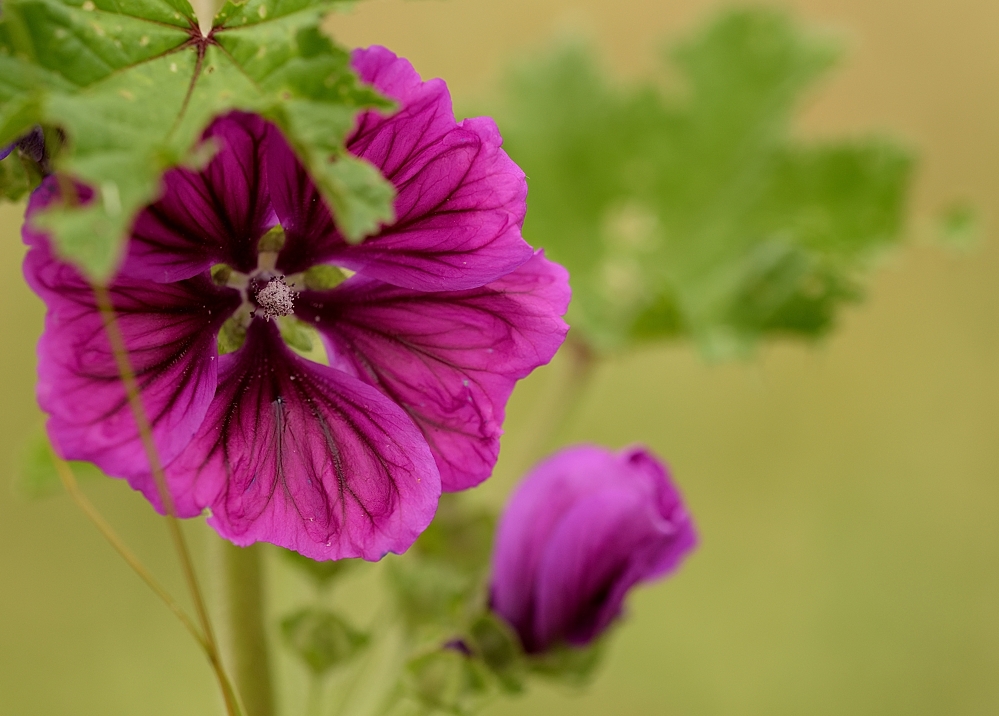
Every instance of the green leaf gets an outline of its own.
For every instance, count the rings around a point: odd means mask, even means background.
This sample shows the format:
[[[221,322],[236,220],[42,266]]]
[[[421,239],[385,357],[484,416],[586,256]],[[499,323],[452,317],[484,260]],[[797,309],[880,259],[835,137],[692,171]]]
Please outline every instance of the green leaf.
[[[424,560],[407,556],[388,559],[386,573],[389,586],[396,595],[398,607],[407,627],[414,631],[444,632],[460,628],[465,620],[465,613],[470,611],[470,601],[475,598],[478,581],[448,564],[433,560]]]
[[[11,201],[19,201],[32,187],[32,182],[24,163],[16,151],[0,162],[0,195]]]
[[[484,598],[486,574],[489,568],[492,541],[497,517],[491,510],[474,505],[466,497],[456,494],[443,494],[435,518],[406,554],[388,558],[386,573],[390,586],[396,594],[399,607],[407,625],[413,630],[460,630],[479,613]]]
[[[288,563],[311,578],[319,588],[325,588],[340,578],[358,564],[361,560],[353,559],[345,559],[334,561],[316,561],[292,550],[281,549],[282,554]]]
[[[813,339],[831,330],[840,307],[861,297],[863,280],[873,258],[900,239],[913,161],[909,152],[882,138],[806,143],[792,137],[791,119],[806,91],[833,66],[839,51],[828,39],[803,32],[776,10],[731,10],[672,49],[669,56],[679,80],[671,85],[658,81],[627,87],[609,82],[582,46],[570,47],[513,75],[509,87],[507,109],[499,114],[508,152],[525,170],[530,180],[530,206],[524,237],[570,269],[574,292],[568,320],[589,342],[606,351],[624,348],[639,340],[692,338],[713,354],[742,353],[762,339],[782,335]]]
[[[371,107],[388,108],[392,105],[358,82],[349,66],[349,54],[320,33],[319,25],[325,13],[338,4],[335,0],[253,0],[239,5],[228,2],[216,18],[210,37],[203,38],[187,0],[147,0],[129,3],[124,10],[116,0],[7,0],[0,26],[0,71],[0,112],[0,137],[17,137],[36,123],[61,128],[68,142],[55,167],[95,188],[99,197],[86,206],[55,206],[35,220],[54,233],[60,252],[98,278],[108,276],[117,263],[122,241],[138,209],[158,196],[162,171],[196,157],[198,136],[213,117],[235,108],[260,113],[279,125],[314,177],[346,237],[356,242],[392,217],[393,190],[376,169],[347,155],[342,144],[358,110]]]
[[[472,623],[469,633],[474,653],[479,656],[495,675],[503,689],[509,693],[518,693],[524,690],[524,670],[523,653],[518,637],[506,623],[492,614],[484,614]]]
[[[55,466],[55,455],[48,439],[43,430],[39,430],[27,440],[16,463],[14,478],[14,488],[16,493],[27,499],[42,499],[63,492],[63,487]],[[70,461],[69,465],[77,480],[87,480],[103,476],[102,472],[95,466],[88,462]]]
[[[936,239],[941,245],[961,251],[968,251],[978,247],[982,240],[983,229],[981,213],[975,206],[965,201],[957,201],[943,208],[936,220]]]
[[[455,649],[443,648],[412,658],[406,665],[403,681],[403,689],[425,709],[454,714],[464,714],[473,713],[479,709],[489,693],[489,682],[479,663]]]
[[[351,660],[359,652],[368,645],[369,636],[354,629],[344,620],[332,612],[317,608],[309,607],[296,612],[283,619],[281,623],[281,633],[286,645],[302,659],[313,673],[319,676]]]
[[[474,505],[463,495],[456,493],[443,493],[440,499],[437,512],[429,527],[421,534],[411,549],[413,555],[446,563],[463,572],[474,574],[484,571],[488,568],[497,518],[491,509]]]

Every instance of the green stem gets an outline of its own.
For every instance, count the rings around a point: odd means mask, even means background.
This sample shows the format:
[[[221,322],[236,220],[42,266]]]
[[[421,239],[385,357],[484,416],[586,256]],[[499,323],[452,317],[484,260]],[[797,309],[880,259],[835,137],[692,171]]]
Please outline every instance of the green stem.
[[[207,654],[208,648],[202,635],[183,609],[162,585],[156,579],[118,535],[106,520],[80,489],[69,464],[57,456],[53,456],[56,470],[65,488],[79,508],[96,527],[110,544],[137,574],[157,595],[175,615]]]
[[[306,716],[321,716],[323,703],[324,687],[325,680],[320,676],[313,675],[310,679],[307,697]]]
[[[201,628],[204,649],[219,683],[228,716],[243,716],[238,697],[221,663],[217,643],[192,558],[181,529],[172,497],[167,487],[166,476],[157,451],[150,421],[142,402],[140,387],[116,315],[109,288],[95,282],[92,286],[96,303],[103,320],[105,334],[108,339],[131,411],[164,509],[167,527],[182,568]],[[68,205],[75,203],[75,188],[60,174],[60,182],[70,185],[61,187]]]
[[[581,400],[597,365],[597,357],[592,348],[581,338],[570,332],[552,366],[555,370],[539,401],[523,439],[519,441],[518,449],[508,461],[505,467],[518,476],[522,474],[555,447]]]
[[[275,711],[266,632],[263,587],[263,548],[259,543],[242,549],[221,538],[215,541],[217,558],[218,592],[221,617],[220,629],[223,651],[242,701],[247,716],[274,716]]]

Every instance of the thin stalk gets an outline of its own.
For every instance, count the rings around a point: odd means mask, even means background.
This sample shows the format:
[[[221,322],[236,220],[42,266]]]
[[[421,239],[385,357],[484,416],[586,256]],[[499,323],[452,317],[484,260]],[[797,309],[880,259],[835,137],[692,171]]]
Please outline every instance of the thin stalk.
[[[218,540],[215,545],[217,567],[214,571],[220,580],[218,595],[221,599],[222,623],[221,633],[226,660],[230,667],[238,689],[244,700],[247,716],[273,716],[275,712],[266,634],[263,589],[262,545],[256,544],[244,548],[236,546],[225,540]]]
[[[516,475],[522,474],[554,447],[579,404],[591,379],[598,360],[592,348],[581,338],[570,332],[557,357],[553,367],[562,369],[553,375],[541,398],[519,447],[508,464],[510,470]]]
[[[322,711],[324,686],[325,680],[322,676],[312,675],[310,679],[307,696],[305,716],[322,716]]]
[[[104,286],[94,282],[93,289],[97,306],[102,316],[105,330],[146,455],[166,514],[165,518],[171,538],[180,561],[183,574],[192,599],[204,639],[206,653],[220,685],[228,716],[242,716],[239,700],[222,665],[216,640],[191,556],[177,518],[175,506],[167,487],[165,473],[156,448],[151,426],[142,402],[140,390],[116,316],[109,290]]]
[[[96,527],[104,537],[126,562],[179,619],[190,634],[207,653],[207,647],[203,636],[182,608],[163,586],[157,581],[139,559],[124,543],[111,526],[79,488],[78,484],[69,463],[53,455],[57,472],[63,485],[77,505]]]

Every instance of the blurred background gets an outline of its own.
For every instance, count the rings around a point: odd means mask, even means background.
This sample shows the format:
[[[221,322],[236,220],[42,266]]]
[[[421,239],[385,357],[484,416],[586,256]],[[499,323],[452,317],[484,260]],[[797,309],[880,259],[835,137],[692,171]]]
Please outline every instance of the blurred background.
[[[527,697],[490,706],[488,714],[778,715],[783,714],[999,714],[999,298],[999,253],[993,235],[999,168],[999,5],[983,0],[799,0],[782,4],[807,28],[832,28],[847,43],[845,61],[819,86],[793,124],[796,137],[813,138],[882,130],[919,153],[904,247],[884,257],[872,277],[866,302],[846,309],[834,334],[816,346],[768,341],[750,360],[710,363],[690,344],[657,344],[602,362],[561,439],[614,446],[643,441],[668,460],[701,529],[702,547],[673,579],[635,592],[594,685],[582,695],[560,687],[534,687]],[[33,502],[0,488],[0,714],[91,716],[220,713],[210,673],[189,637],[63,494]],[[724,5],[696,0],[508,0],[500,4],[474,0],[370,0],[330,22],[338,40],[349,45],[384,44],[411,60],[424,77],[445,77],[459,107],[489,107],[506,67],[543,49],[552,38],[573,33],[593,40],[611,77],[624,81],[650,76],[659,66],[663,40],[685,35]],[[44,310],[20,279],[19,207],[0,209],[0,383],[0,469],[11,474],[23,442],[42,422],[33,398],[35,343]],[[88,481],[86,491],[158,575],[178,594],[183,592],[164,526],[124,483]],[[969,250],[946,249],[929,241],[933,217],[955,200],[968,200],[983,211],[981,241]],[[526,380],[514,394],[507,426],[509,443],[525,439],[559,361]],[[476,491],[477,499],[500,504],[519,476],[516,461],[504,454],[494,478]],[[294,598],[295,582],[284,578],[271,597],[275,609]],[[187,524],[192,541],[204,543],[203,525]]]

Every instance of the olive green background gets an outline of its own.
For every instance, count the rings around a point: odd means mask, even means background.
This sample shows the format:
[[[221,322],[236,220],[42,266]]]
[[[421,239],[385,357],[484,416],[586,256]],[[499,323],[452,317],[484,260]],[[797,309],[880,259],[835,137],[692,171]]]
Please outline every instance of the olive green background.
[[[840,330],[822,346],[769,345],[751,362],[708,366],[687,346],[655,346],[601,365],[564,437],[616,446],[644,441],[667,459],[687,496],[703,537],[702,547],[673,580],[636,591],[597,680],[583,695],[550,686],[488,709],[491,716],[506,714],[829,715],[999,714],[999,278],[999,253],[991,227],[999,180],[999,5],[991,0],[801,0],[785,4],[807,23],[840,30],[851,50],[844,67],[813,97],[797,128],[805,136],[887,129],[922,152],[907,249],[886,258],[874,277],[867,303],[844,314]],[[64,496],[29,503],[0,488],[0,715],[97,716],[221,713],[209,670],[187,635]],[[589,33],[622,79],[653,71],[662,38],[688,28],[716,6],[710,2],[646,0],[371,0],[330,24],[348,44],[382,43],[411,59],[423,75],[447,78],[460,105],[488,102],[499,69],[560,33]],[[33,400],[34,350],[44,311],[20,280],[17,208],[0,212],[0,470],[9,475],[21,442],[42,420]],[[163,526],[147,505],[120,482],[88,482],[86,490],[139,553],[177,594],[182,587]],[[987,227],[978,249],[964,253],[930,245],[929,216],[959,197],[983,208]],[[514,396],[506,443],[515,449],[556,365],[529,379]],[[516,479],[507,455],[481,498],[500,501]],[[286,581],[274,597],[286,601],[303,585]],[[199,549],[208,535],[193,522],[188,530]]]

